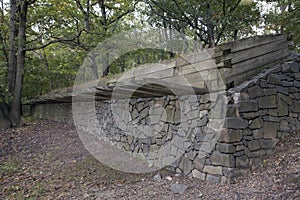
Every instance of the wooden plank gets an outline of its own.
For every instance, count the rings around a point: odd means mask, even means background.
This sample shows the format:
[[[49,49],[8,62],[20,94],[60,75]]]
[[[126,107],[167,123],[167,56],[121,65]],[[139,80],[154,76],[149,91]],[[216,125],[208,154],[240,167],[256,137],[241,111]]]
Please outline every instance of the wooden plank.
[[[197,63],[208,60],[213,59],[213,58],[215,54],[215,48],[210,48],[205,50],[204,50],[199,53],[199,52],[196,53],[180,55],[176,60],[176,67],[178,68],[183,66],[192,64]]]
[[[228,54],[228,55],[218,58],[219,60],[216,62],[223,62],[227,60],[230,60],[231,65],[241,62],[242,62],[249,59],[272,52],[282,49],[288,48],[288,42],[285,40],[281,40],[277,41],[274,41],[270,43],[266,44],[262,46],[259,46],[244,50]]]
[[[143,70],[139,70],[133,69],[125,73],[117,79],[108,80],[107,85],[112,85],[117,82],[122,81],[128,82],[128,81],[137,79],[142,78],[159,78],[170,77],[174,75],[175,71],[175,61],[171,63],[169,63],[168,65],[158,64],[154,65],[156,66],[151,66],[149,69],[145,68]]]
[[[235,52],[240,51],[246,49],[252,48],[257,46],[261,46],[269,43],[273,41],[279,40],[286,39],[286,36],[284,35],[269,35],[265,36],[258,36],[244,39],[233,42],[228,43],[216,46],[216,52],[218,52],[223,51],[227,49],[231,49],[231,52]]]
[[[279,62],[283,59],[287,57],[289,53],[287,49],[283,49],[275,52],[269,53],[269,54],[254,58],[255,59],[248,60],[244,62],[236,64],[230,73],[229,71],[225,71],[225,75],[227,80],[229,80],[225,82],[230,82],[235,80],[233,79],[238,79],[245,80],[249,79],[253,75],[254,75],[260,71],[261,71],[269,66],[269,64],[274,64]]]
[[[154,81],[158,82],[157,83],[157,84],[165,86],[165,87],[170,89],[173,91],[171,92],[176,91],[176,93],[185,94],[191,94],[195,93],[195,92],[200,94],[208,92],[206,87],[204,88],[196,87],[192,85],[188,82],[182,82],[182,77],[180,77],[180,80],[179,80],[172,82],[164,80],[150,79],[145,79],[145,82]],[[178,84],[179,83],[181,84]]]
[[[217,67],[214,59],[210,59],[196,63],[188,65],[182,66],[178,68],[177,69],[175,73],[178,75],[185,75],[198,72],[214,69],[218,68]]]
[[[140,67],[134,68],[124,73],[122,77],[127,78],[129,78],[141,76],[148,74],[151,74],[157,72],[165,70],[173,69],[175,66],[175,61],[171,61],[173,62],[163,64],[161,63],[154,64],[147,67],[139,68]]]
[[[255,68],[258,66],[264,65],[275,61],[279,59],[282,59],[288,56],[288,52],[289,53],[287,49],[282,49],[280,50],[256,57],[233,65],[232,66],[233,71],[237,71],[251,69]]]
[[[116,93],[120,93],[129,94],[129,93],[133,94],[133,93],[146,95],[151,96],[156,96],[164,94],[169,94],[169,92],[165,93],[167,92],[159,90],[153,90],[148,88],[150,87],[143,87],[143,85],[136,84],[132,83],[122,83],[122,85],[118,85],[114,88],[113,92]]]
[[[227,78],[227,82],[230,83],[230,82],[234,82],[234,86],[237,86],[242,83],[246,81],[251,79],[252,78],[256,75],[260,73],[264,70],[275,65],[276,64],[280,62],[280,60],[279,60],[272,63],[267,64],[258,68],[256,68],[251,71],[246,71],[241,74],[238,74]]]

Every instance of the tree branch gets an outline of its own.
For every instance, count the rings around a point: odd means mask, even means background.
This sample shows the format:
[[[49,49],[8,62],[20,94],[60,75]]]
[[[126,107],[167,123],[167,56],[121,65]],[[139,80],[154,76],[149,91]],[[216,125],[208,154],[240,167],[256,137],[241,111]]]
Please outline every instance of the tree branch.
[[[44,45],[28,48],[22,49],[25,51],[32,51],[42,49],[47,47],[51,45],[51,44],[60,43],[70,44],[70,42],[74,42],[77,38],[79,38],[83,31],[80,31],[76,36],[70,39],[58,38],[48,42],[49,43],[44,44]],[[74,46],[78,46],[82,47],[83,45],[75,43],[76,45]]]

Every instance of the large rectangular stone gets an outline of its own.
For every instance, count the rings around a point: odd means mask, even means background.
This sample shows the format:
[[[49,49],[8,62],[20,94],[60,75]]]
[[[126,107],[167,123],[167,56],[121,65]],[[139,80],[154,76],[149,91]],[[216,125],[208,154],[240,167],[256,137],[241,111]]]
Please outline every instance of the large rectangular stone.
[[[248,142],[248,147],[250,151],[252,151],[257,150],[261,148],[259,141],[260,140],[253,140]]]
[[[277,111],[279,117],[286,116],[288,115],[289,111],[288,105],[285,103],[285,101],[280,98],[279,98],[278,102]]]
[[[300,102],[298,101],[294,101],[291,107],[291,111],[296,113],[300,113]]]
[[[275,95],[273,95],[271,96],[261,97],[259,100],[259,107],[262,108],[276,108],[277,104],[277,99]]]
[[[251,112],[258,111],[258,105],[256,101],[252,100],[253,101],[245,101],[239,102],[239,104],[238,108],[240,112]]]
[[[229,129],[243,129],[247,128],[248,124],[249,123],[245,120],[241,118],[226,118],[225,121],[225,127]]]
[[[212,166],[206,165],[205,167],[204,165],[203,172],[209,173],[207,174],[222,175],[222,167],[220,166]]]
[[[264,96],[265,95],[264,91],[261,87],[257,86],[256,86],[249,88],[248,91],[249,94],[252,99],[254,99],[258,97]]]
[[[205,180],[206,176],[206,174],[201,172],[196,169],[195,168],[192,172],[192,176],[196,178],[199,178],[201,180]]]
[[[278,123],[274,122],[265,122],[264,125],[264,130],[263,128],[264,136],[265,139],[270,138],[270,139],[277,138],[277,134],[279,127]]]
[[[220,177],[219,176],[215,176],[213,175],[207,174],[206,180],[213,183],[219,183],[220,181]]]
[[[216,150],[223,153],[234,153],[235,151],[235,146],[232,144],[222,143],[218,143],[216,146]]]
[[[222,131],[218,140],[220,142],[232,143],[241,141],[241,140],[243,136],[243,131],[241,130],[226,129]]]
[[[280,76],[276,74],[269,74],[268,79],[268,83],[276,85],[281,85],[281,78],[282,80],[281,76]]]
[[[211,164],[219,166],[232,167],[236,166],[235,165],[235,160],[233,155],[231,154],[227,154],[221,153],[217,151],[214,151],[210,158]]]

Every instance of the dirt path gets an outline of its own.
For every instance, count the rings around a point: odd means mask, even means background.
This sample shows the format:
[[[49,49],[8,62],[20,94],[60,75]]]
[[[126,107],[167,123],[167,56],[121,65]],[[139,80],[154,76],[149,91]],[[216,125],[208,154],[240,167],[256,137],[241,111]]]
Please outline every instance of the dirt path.
[[[152,179],[156,173],[140,174],[129,174],[111,169],[103,165],[91,156],[85,149],[72,126],[60,123],[48,121],[30,123],[24,127],[10,130],[0,133],[0,199],[152,199],[271,199],[300,199],[300,134],[292,134],[286,137],[283,142],[279,143],[273,156],[265,159],[264,166],[237,179],[236,183],[228,185],[213,184],[186,177],[182,177],[165,170],[161,170],[162,181]],[[176,194],[170,189],[175,182],[189,186],[183,194]]]

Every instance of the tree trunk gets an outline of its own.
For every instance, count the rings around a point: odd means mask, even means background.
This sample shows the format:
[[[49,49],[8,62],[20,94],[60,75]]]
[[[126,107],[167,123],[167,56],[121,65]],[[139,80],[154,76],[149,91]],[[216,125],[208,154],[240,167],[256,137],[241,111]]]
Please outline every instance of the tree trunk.
[[[16,48],[17,30],[17,1],[15,0],[10,0],[10,24],[9,43],[9,53],[8,80],[9,93],[13,93],[15,85],[16,70],[17,60],[17,52]]]
[[[104,29],[105,34],[107,34],[108,29],[107,16],[106,10],[104,2],[104,0],[100,0],[98,1],[99,5],[99,6],[101,10],[102,22]],[[106,52],[103,60],[103,69],[102,76],[107,76],[109,73],[110,72],[109,67],[109,54],[107,53]]]
[[[209,47],[213,47],[215,46],[214,33],[214,26],[212,20],[211,8],[209,3],[207,3],[207,19],[208,23],[207,25],[208,39],[208,43]]]
[[[17,62],[16,71],[15,86],[14,90],[12,103],[11,107],[10,120],[12,124],[12,126],[16,126],[20,125],[21,119],[21,108],[22,86],[24,73],[25,57],[26,50],[25,52],[24,48],[25,50],[26,34],[26,22],[28,3],[27,1],[19,1],[20,5],[19,12],[19,24],[18,45],[18,49]]]

